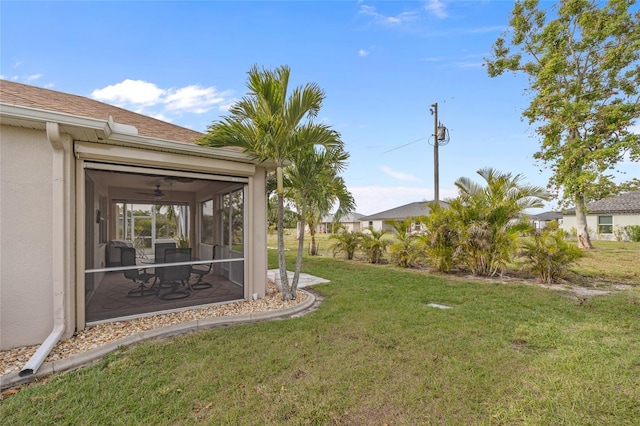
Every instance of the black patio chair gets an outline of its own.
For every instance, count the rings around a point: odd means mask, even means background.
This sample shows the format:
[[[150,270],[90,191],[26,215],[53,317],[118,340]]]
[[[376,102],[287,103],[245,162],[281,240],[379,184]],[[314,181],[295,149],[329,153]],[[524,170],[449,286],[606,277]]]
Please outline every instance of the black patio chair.
[[[203,278],[211,272],[213,263],[209,263],[208,265],[196,265],[191,268],[191,275],[197,275],[198,279],[191,287],[195,290],[203,289],[212,287],[212,284],[203,281]],[[217,244],[212,247],[212,256],[211,260],[215,260],[216,254],[216,248],[220,246]]]
[[[155,274],[150,273],[136,269],[132,269],[123,271],[125,278],[132,280],[138,286],[127,293],[127,297],[139,297],[148,296],[156,294],[156,290],[146,286],[146,285],[150,279],[155,277]],[[136,266],[136,249],[132,247],[120,247],[121,259],[121,266]]]
[[[158,264],[163,263],[165,263],[165,250],[171,248],[176,248],[176,243],[174,242],[172,243],[156,243],[154,246],[154,263]]]
[[[178,265],[174,266],[167,266],[156,268],[156,273],[159,279],[158,288],[158,296],[165,300],[172,300],[181,299],[187,297],[191,294],[192,289],[189,283],[191,271],[191,265]],[[187,262],[191,261],[191,248],[166,248],[164,254],[164,263],[170,263]],[[170,290],[162,295],[162,288],[170,288]]]

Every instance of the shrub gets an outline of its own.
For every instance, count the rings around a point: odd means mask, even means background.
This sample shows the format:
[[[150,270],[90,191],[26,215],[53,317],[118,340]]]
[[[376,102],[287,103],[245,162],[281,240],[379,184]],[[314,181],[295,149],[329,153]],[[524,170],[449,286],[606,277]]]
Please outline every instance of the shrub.
[[[394,265],[406,268],[416,264],[420,256],[420,251],[415,242],[415,238],[404,238],[406,239],[398,240],[389,246],[389,252],[390,260]]]
[[[628,225],[624,227],[624,230],[629,239],[634,242],[640,242],[640,225]]]
[[[583,252],[577,247],[567,242],[564,238],[564,233],[560,231],[551,232],[546,230],[541,233],[534,233],[532,236],[522,239],[520,256],[526,259],[532,270],[536,272],[541,280],[549,284],[558,280],[570,265],[578,259],[583,256]]]
[[[376,231],[370,226],[367,231],[361,234],[361,247],[365,254],[368,262],[373,263],[379,263],[382,258],[382,256],[390,242],[389,240],[385,240],[381,237],[387,232],[384,230]]]
[[[361,241],[361,234],[343,230],[340,232],[332,235],[328,238],[335,241],[332,248],[334,258],[337,253],[344,252],[347,260],[352,260],[354,256],[355,252],[359,246]]]
[[[559,222],[556,220],[552,220],[546,223],[545,229],[551,231],[555,231],[559,229]]]
[[[430,263],[440,272],[450,272],[455,265],[454,256],[459,239],[458,237],[459,233],[456,227],[455,212],[450,209],[446,209],[435,203],[430,204],[431,214],[424,220],[427,229],[424,235],[419,237]]]

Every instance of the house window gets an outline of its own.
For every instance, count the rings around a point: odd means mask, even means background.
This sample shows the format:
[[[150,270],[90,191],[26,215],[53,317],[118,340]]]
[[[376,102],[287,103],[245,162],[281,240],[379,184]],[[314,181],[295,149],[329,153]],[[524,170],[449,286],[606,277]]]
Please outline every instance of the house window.
[[[201,231],[201,235],[200,239],[201,243],[205,244],[214,245],[214,217],[213,200],[208,200],[201,203],[202,224]]]
[[[612,216],[598,216],[598,233],[601,234],[612,234],[613,226],[613,221]]]

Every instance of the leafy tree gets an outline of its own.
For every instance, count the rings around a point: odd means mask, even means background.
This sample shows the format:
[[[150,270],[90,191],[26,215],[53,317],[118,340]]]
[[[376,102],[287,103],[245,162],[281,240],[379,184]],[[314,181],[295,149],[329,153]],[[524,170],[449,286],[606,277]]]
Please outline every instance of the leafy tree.
[[[614,168],[627,152],[634,161],[640,158],[640,136],[631,132],[631,127],[640,114],[639,88],[640,84],[640,27],[640,12],[630,12],[635,0],[610,0],[605,4],[595,0],[561,0],[554,8],[555,16],[549,19],[546,11],[539,8],[539,0],[520,0],[515,3],[510,22],[509,43],[502,37],[498,38],[493,46],[492,59],[487,60],[488,72],[492,78],[507,71],[521,72],[528,76],[532,98],[530,105],[522,114],[531,124],[535,124],[542,140],[540,150],[533,156],[553,171],[549,184],[575,205],[578,228],[579,248],[592,248],[586,222],[586,206],[594,181],[603,184],[610,179],[603,172]]]
[[[604,182],[595,184],[588,188],[586,199],[587,203],[589,202],[596,201],[629,192],[640,190],[640,178],[632,178],[631,180],[620,183],[616,183],[607,178]]]
[[[578,248],[569,244],[564,237],[564,232],[560,230],[553,231],[545,229],[542,233],[533,233],[533,235],[522,240],[520,256],[526,260],[527,265],[537,273],[542,282],[550,284],[558,280],[570,265],[583,256],[583,252]]]
[[[345,230],[340,230],[342,231],[332,234],[328,239],[335,241],[333,244],[333,255],[335,256],[337,253],[344,252],[347,260],[352,260],[356,251],[361,243],[362,234],[358,232],[352,232]]]
[[[518,221],[520,214],[526,209],[543,207],[542,201],[548,199],[548,194],[543,188],[522,183],[524,177],[520,174],[514,176],[510,173],[503,173],[490,168],[485,168],[476,172],[487,182],[485,187],[465,177],[459,178],[455,183],[459,191],[459,196],[449,202],[452,218],[459,230],[457,250],[461,260],[474,275],[493,275],[503,272],[508,262],[516,251],[518,234],[530,228],[528,223]]]
[[[297,151],[308,146],[323,146],[327,148],[341,143],[337,133],[326,125],[313,122],[321,107],[325,96],[324,92],[316,83],[308,83],[289,92],[290,68],[282,65],[274,70],[260,69],[255,65],[249,70],[247,84],[249,93],[231,107],[230,115],[209,125],[208,133],[198,142],[203,145],[219,147],[228,146],[237,146],[252,154],[260,161],[268,161],[274,164],[276,171],[278,260],[283,289],[283,300],[290,300],[296,297],[295,285],[290,285],[287,275],[284,240],[284,197],[283,170]],[[295,274],[293,283],[297,283],[299,276]]]

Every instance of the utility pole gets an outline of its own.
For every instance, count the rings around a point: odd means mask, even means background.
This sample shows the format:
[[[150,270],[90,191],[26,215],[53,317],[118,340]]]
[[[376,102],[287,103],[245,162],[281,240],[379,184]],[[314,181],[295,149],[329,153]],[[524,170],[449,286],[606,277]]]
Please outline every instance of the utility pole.
[[[434,148],[434,201],[439,203],[439,155],[438,150],[439,146],[443,146],[449,143],[448,129],[438,122],[438,103],[431,104],[430,112],[434,117],[434,132],[433,134],[434,140],[433,144]]]
[[[434,116],[434,134],[433,132],[434,140],[434,144],[433,142],[434,150],[434,200],[436,203],[439,202],[439,170],[438,135],[438,105],[439,104],[435,103],[430,106],[432,107],[431,112]]]

